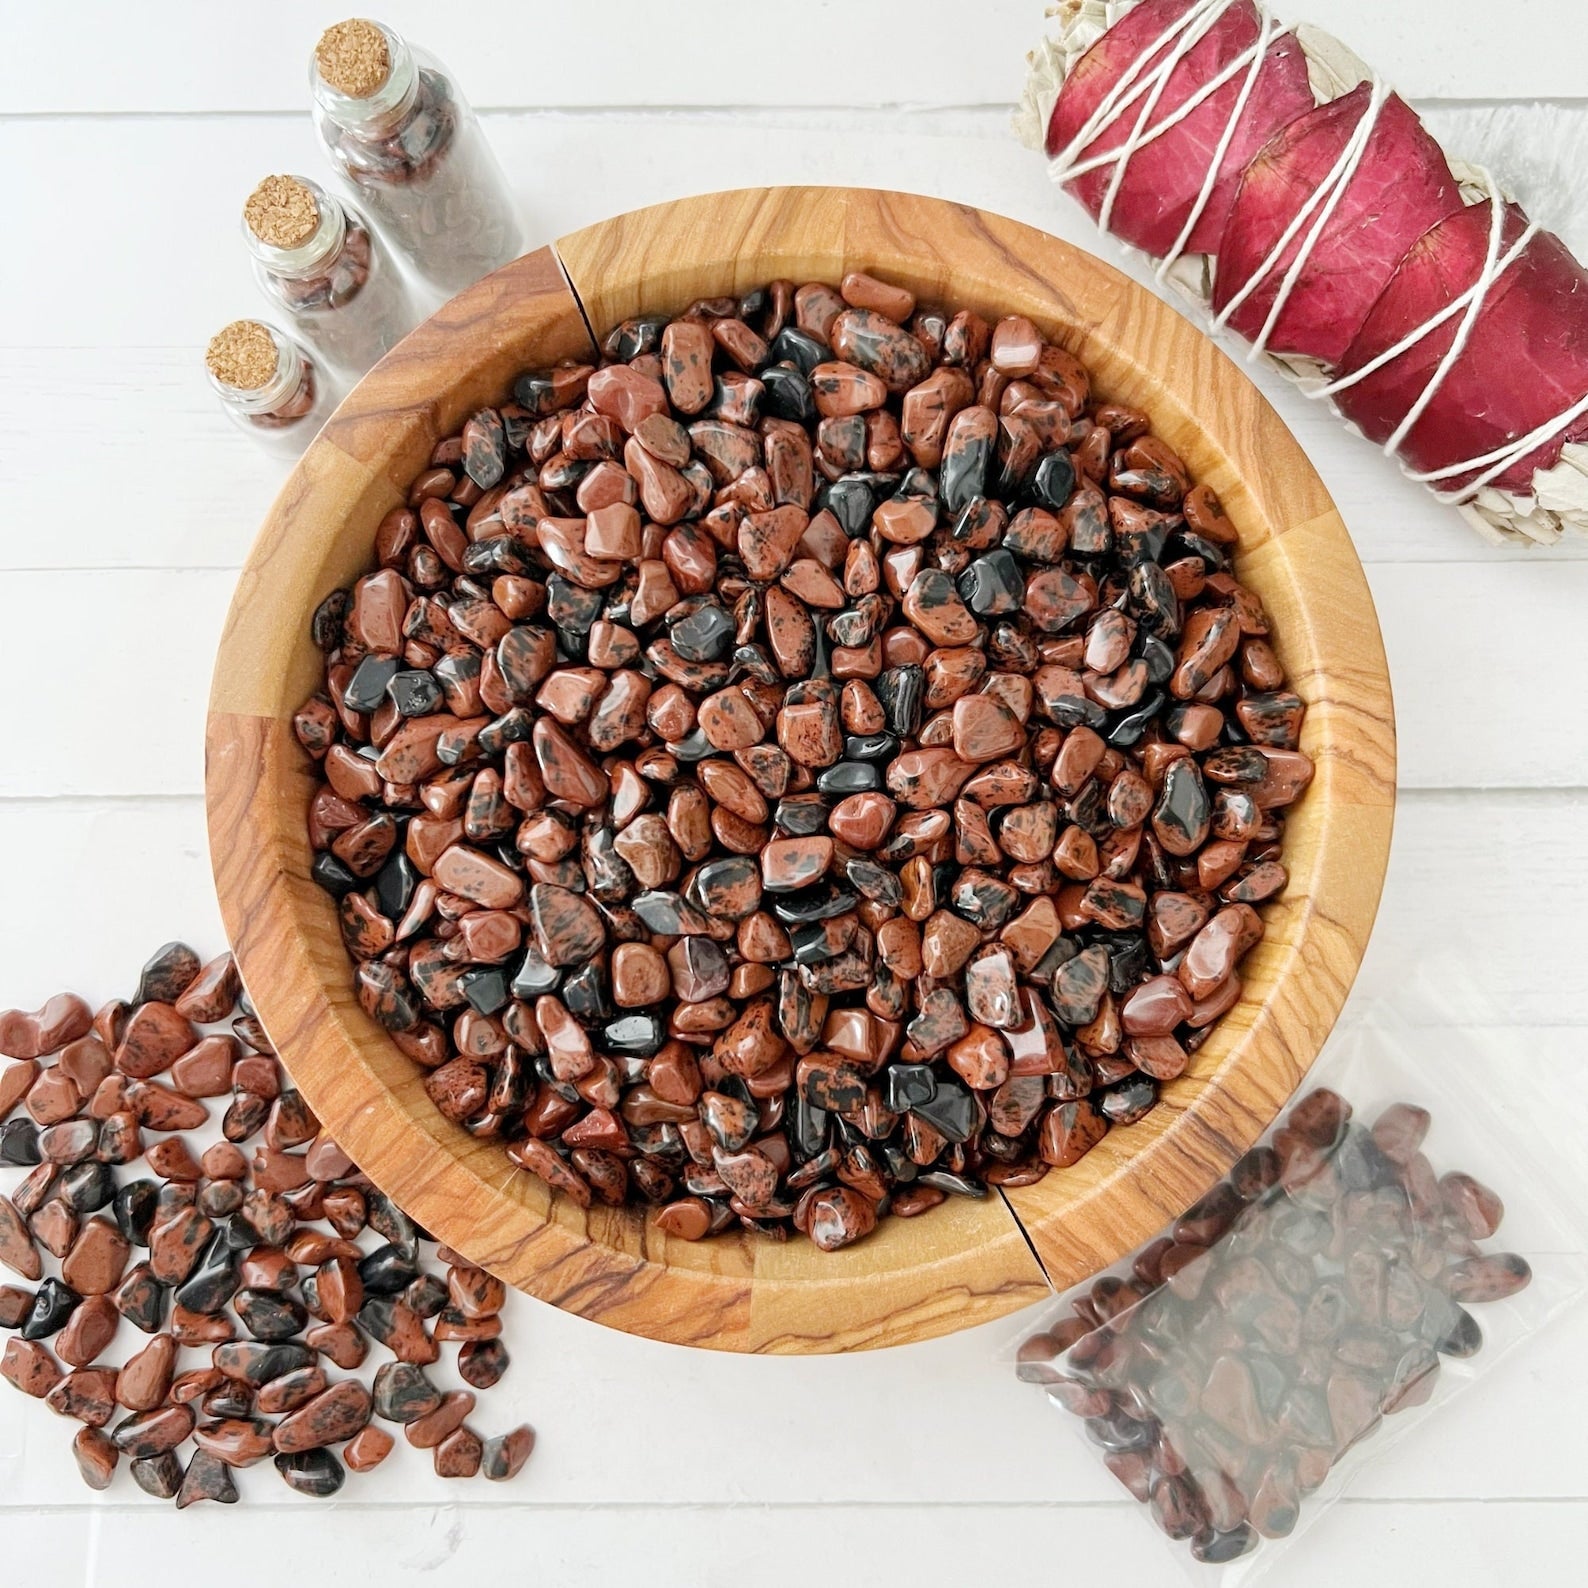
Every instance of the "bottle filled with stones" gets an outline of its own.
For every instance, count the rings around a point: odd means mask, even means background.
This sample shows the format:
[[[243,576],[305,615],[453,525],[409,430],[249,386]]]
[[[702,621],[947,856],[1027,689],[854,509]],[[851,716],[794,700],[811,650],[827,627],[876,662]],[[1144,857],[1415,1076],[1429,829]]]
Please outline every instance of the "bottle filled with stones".
[[[423,1070],[436,1108],[574,1202],[646,1208],[660,1233],[687,1240],[735,1229],[841,1248],[896,1217],[1061,1171],[1148,1112],[1241,991],[1240,960],[1263,936],[1262,904],[1284,888],[1284,815],[1310,782],[1301,699],[1287,687],[1261,600],[1235,576],[1236,527],[1141,413],[1093,391],[1087,369],[1029,321],[919,304],[906,290],[855,272],[838,284],[782,281],[615,326],[599,362],[532,370],[443,442],[376,531],[373,570],[314,614],[325,679],[294,722],[321,780],[307,811],[314,877],[334,898],[361,1006]]]
[[[449,297],[521,252],[520,224],[511,189],[470,106],[445,68],[384,25],[354,18],[328,28],[319,39],[309,67],[317,133],[331,163],[357,193],[390,244],[436,292]]]
[[[210,384],[230,419],[267,450],[282,457],[297,458],[329,417],[339,397],[339,388],[308,351],[292,338],[259,320],[234,320],[211,338],[204,355]]]
[[[411,295],[385,247],[356,209],[337,200],[307,178],[275,174],[258,183],[243,208],[243,231],[261,291],[282,312],[326,364],[348,379],[356,380],[409,330],[418,318]]]

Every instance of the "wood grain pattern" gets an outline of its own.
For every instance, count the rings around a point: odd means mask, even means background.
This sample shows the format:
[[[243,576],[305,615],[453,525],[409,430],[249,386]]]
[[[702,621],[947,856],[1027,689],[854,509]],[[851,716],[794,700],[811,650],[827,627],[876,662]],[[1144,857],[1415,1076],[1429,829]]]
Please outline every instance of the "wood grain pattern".
[[[441,1238],[528,1292],[601,1322],[663,1340],[747,1351],[826,1352],[918,1340],[1000,1316],[1062,1283],[1111,1261],[1200,1194],[1272,1117],[1317,1053],[1356,971],[1382,885],[1393,803],[1393,725],[1382,648],[1361,568],[1323,487],[1273,412],[1232,364],[1174,312],[1090,256],[1015,222],[934,200],[848,189],[774,189],[719,194],[633,213],[571,235],[476,285],[415,332],[354,391],[287,482],[246,565],[218,658],[208,734],[207,790],[212,856],[223,911],[253,999],[294,1077],[331,1131],[380,1185]],[[830,278],[867,267],[929,298],[990,313],[1024,312],[1089,363],[1101,391],[1150,410],[1157,429],[1222,496],[1243,535],[1242,574],[1269,603],[1294,685],[1310,703],[1305,745],[1318,763],[1318,780],[1288,826],[1289,893],[1270,913],[1269,938],[1246,962],[1247,996],[1144,1123],[1111,1136],[1079,1165],[1005,1199],[953,1203],[918,1221],[887,1220],[869,1240],[835,1255],[740,1236],[694,1245],[664,1239],[649,1220],[629,1210],[578,1211],[436,1112],[410,1063],[356,1005],[332,906],[310,882],[303,817],[313,778],[290,733],[290,715],[317,681],[319,663],[305,630],[314,603],[367,565],[375,526],[430,450],[474,405],[499,399],[516,369],[590,351],[580,307],[598,332],[631,312],[678,310],[694,297],[748,287],[777,276]]]

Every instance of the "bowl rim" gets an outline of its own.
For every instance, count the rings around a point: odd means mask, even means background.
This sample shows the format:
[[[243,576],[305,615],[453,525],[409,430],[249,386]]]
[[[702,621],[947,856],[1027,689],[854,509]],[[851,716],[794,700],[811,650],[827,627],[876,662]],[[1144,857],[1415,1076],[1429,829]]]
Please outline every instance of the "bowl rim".
[[[662,1341],[759,1352],[825,1352],[920,1340],[995,1318],[1104,1267],[1149,1238],[1211,1186],[1272,1119],[1314,1060],[1359,967],[1383,884],[1394,805],[1394,731],[1387,668],[1367,582],[1342,521],[1297,441],[1243,372],[1178,312],[1099,259],[1019,222],[946,201],[865,189],[788,188],[732,191],[648,207],[578,231],[485,277],[426,320],[354,388],[288,478],[250,551],[218,650],[207,728],[206,794],[213,866],[224,920],[252,1001],[297,1087],[371,1180],[448,1245],[527,1292],[609,1325]],[[319,682],[306,619],[322,596],[367,570],[374,527],[444,436],[481,402],[499,400],[518,368],[591,353],[592,328],[778,278],[831,280],[865,267],[933,302],[1027,316],[1084,360],[1099,390],[1147,409],[1159,433],[1218,494],[1242,533],[1239,571],[1265,598],[1291,685],[1309,704],[1303,742],[1318,772],[1286,828],[1291,888],[1267,908],[1268,935],[1242,965],[1247,992],[1141,1124],[1111,1134],[1079,1163],[1022,1190],[939,1206],[925,1220],[886,1219],[868,1240],[834,1254],[734,1234],[696,1245],[669,1239],[629,1210],[579,1209],[435,1111],[417,1068],[357,1006],[331,900],[309,881],[304,813],[314,780],[290,729],[291,714]]]

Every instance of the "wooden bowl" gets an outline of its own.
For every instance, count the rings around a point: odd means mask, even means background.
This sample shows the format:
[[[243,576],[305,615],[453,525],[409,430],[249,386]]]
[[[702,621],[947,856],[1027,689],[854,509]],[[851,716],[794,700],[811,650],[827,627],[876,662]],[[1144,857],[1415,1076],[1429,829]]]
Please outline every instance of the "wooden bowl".
[[[1105,264],[1032,228],[963,206],[880,191],[811,188],[728,192],[638,211],[580,231],[509,265],[453,299],[365,377],[302,458],[270,512],[242,574],[219,651],[206,735],[208,822],[219,900],[251,996],[291,1075],[330,1131],[377,1184],[439,1238],[526,1292],[611,1326],[670,1342],[757,1352],[824,1352],[915,1341],[990,1320],[1093,1273],[1144,1241],[1207,1189],[1273,1118],[1310,1066],[1353,981],[1379,900],[1393,815],[1394,735],[1385,660],[1369,591],[1345,528],[1299,446],[1245,376],[1189,322]],[[1287,892],[1267,909],[1267,938],[1244,962],[1245,995],[1143,1122],[1113,1132],[1077,1165],[1013,1193],[949,1202],[918,1220],[885,1219],[872,1237],[835,1254],[738,1234],[696,1244],[667,1238],[634,1210],[578,1209],[435,1110],[416,1067],[358,1007],[332,901],[310,881],[304,815],[315,781],[291,731],[290,716],[321,680],[307,620],[321,597],[369,568],[374,529],[430,455],[474,408],[503,398],[516,371],[569,356],[594,357],[591,335],[634,313],[676,311],[698,296],[741,291],[776,277],[835,281],[853,267],[872,270],[932,303],[1028,317],[1085,361],[1101,394],[1147,409],[1157,431],[1220,496],[1241,533],[1239,573],[1266,601],[1289,680],[1308,703],[1304,743],[1318,774],[1286,825]]]

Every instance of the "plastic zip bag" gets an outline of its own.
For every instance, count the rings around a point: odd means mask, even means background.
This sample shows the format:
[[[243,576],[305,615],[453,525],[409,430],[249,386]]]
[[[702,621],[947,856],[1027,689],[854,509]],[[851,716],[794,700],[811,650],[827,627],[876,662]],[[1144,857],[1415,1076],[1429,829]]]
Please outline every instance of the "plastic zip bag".
[[[1451,1007],[1437,970],[1387,1004],[1365,1004],[1336,1032],[1303,1089],[1229,1175],[1153,1242],[1065,1296],[1015,1351],[1018,1376],[1041,1387],[1156,1524],[1193,1582],[1258,1583],[1378,1455],[1588,1293],[1588,1228],[1551,1179],[1538,1121],[1491,1082],[1512,1041],[1502,1028],[1468,1032],[1419,1025],[1419,1010]]]

